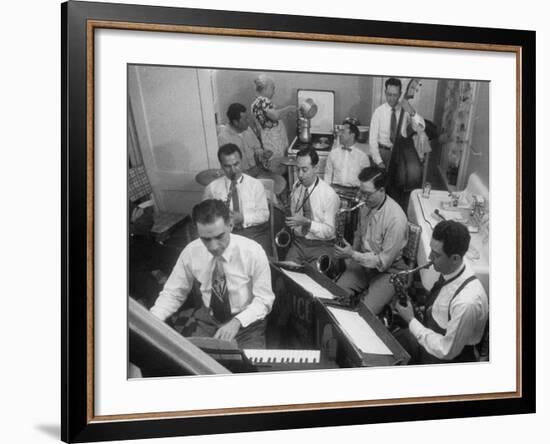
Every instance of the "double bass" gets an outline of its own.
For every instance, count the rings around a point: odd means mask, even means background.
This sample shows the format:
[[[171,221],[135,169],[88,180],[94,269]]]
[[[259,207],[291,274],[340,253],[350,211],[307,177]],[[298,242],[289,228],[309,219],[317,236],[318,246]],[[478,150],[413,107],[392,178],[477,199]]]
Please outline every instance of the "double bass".
[[[411,136],[403,137],[401,133],[405,111],[402,109],[400,114],[389,168],[390,184],[396,193],[399,194],[421,187],[422,181],[422,165]],[[411,100],[420,87],[420,79],[413,78],[409,81],[402,100]]]

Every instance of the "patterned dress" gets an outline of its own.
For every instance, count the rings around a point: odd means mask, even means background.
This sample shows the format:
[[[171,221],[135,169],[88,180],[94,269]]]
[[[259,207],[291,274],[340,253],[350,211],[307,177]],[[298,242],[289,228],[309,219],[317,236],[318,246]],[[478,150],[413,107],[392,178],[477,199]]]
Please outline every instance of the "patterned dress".
[[[280,157],[285,155],[288,147],[288,138],[285,125],[282,120],[271,120],[266,113],[267,110],[274,108],[272,101],[268,98],[263,96],[257,96],[251,106],[251,112],[260,130],[262,143],[265,150],[272,150],[274,157]]]

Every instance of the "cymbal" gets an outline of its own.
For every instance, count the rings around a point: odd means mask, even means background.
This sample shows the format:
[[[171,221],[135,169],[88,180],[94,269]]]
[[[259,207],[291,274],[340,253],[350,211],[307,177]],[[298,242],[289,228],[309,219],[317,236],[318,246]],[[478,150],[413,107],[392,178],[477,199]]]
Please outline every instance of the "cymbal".
[[[223,176],[224,174],[223,170],[221,169],[209,169],[201,172],[197,174],[195,178],[196,182],[200,184],[201,185],[206,186],[216,179]]]
[[[274,191],[276,195],[282,193],[285,189],[287,185],[286,180],[280,175],[272,173],[272,172],[261,170],[258,175],[257,177],[258,179],[262,178],[266,178],[271,179],[274,181]]]
[[[298,163],[296,163],[296,159],[288,156],[286,156],[280,158],[280,163],[286,166],[294,166]]]

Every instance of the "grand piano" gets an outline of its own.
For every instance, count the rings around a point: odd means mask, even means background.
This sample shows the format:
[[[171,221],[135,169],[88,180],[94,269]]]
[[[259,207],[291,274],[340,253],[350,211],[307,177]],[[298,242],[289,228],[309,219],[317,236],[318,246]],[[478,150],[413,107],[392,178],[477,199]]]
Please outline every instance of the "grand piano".
[[[144,377],[174,376],[198,374],[214,374],[271,371],[306,370],[376,366],[402,365],[407,363],[410,357],[377,317],[361,304],[356,307],[351,307],[348,295],[329,279],[309,265],[288,268],[284,264],[272,262],[271,266],[273,288],[276,298],[273,309],[268,318],[266,334],[267,350],[241,350],[234,341],[221,341],[210,338],[185,338],[167,324],[155,318],[146,309],[133,299],[129,297],[129,361],[140,368]]]

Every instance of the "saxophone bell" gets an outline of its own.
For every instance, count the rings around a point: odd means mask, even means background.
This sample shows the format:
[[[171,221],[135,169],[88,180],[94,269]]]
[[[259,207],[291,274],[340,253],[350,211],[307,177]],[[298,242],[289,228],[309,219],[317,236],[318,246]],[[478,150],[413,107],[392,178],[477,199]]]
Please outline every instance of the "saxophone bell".
[[[344,272],[346,267],[344,259],[333,259],[328,255],[321,255],[316,262],[316,267],[318,271],[333,280],[340,276]],[[367,201],[357,200],[357,202],[353,207],[347,208],[340,208],[336,214],[336,237],[334,245],[340,247],[345,247],[344,237],[345,221],[344,217],[346,213],[350,213],[365,205]]]
[[[281,248],[285,248],[289,246],[292,241],[292,235],[287,227],[283,227],[275,236],[275,243],[277,247]]]
[[[289,246],[292,242],[293,237],[293,233],[289,227],[285,225],[277,233],[274,240],[277,247],[281,248],[285,248]],[[285,217],[289,217],[291,214],[290,206],[288,205],[284,206],[285,212]]]

